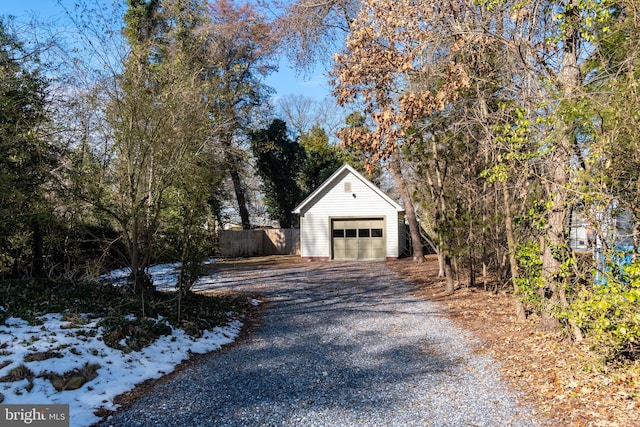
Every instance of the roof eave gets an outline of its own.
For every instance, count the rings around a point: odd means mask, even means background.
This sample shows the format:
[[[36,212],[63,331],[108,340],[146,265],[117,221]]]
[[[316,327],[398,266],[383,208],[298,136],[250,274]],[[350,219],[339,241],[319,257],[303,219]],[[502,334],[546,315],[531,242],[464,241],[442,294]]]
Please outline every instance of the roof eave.
[[[338,169],[319,187],[315,190],[296,207],[291,213],[301,214],[305,207],[307,205],[312,201],[326,188],[330,186],[333,182],[345,169],[352,173],[355,177],[359,179],[390,204],[399,212],[403,212],[406,210],[393,200],[376,186],[363,176],[350,165],[346,163]]]

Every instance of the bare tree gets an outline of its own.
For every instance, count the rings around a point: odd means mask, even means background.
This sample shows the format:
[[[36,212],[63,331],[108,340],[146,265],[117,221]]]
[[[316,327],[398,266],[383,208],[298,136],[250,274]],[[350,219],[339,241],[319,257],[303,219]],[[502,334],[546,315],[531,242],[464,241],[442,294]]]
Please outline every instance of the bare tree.
[[[189,19],[202,12],[196,1],[177,14],[174,3],[167,1],[162,9],[157,2],[131,2],[126,13],[124,34],[131,51],[114,57],[114,51],[108,51],[111,41],[108,35],[114,28],[107,26],[99,39],[87,34],[96,57],[109,58],[111,65],[86,80],[92,89],[77,92],[87,94],[98,112],[93,116],[87,113],[79,123],[79,146],[86,154],[80,162],[69,163],[67,186],[74,194],[110,219],[121,237],[132,274],[134,290],[142,293],[149,285],[147,270],[154,256],[163,213],[169,204],[168,191],[180,185],[179,175],[195,165],[206,144],[211,122],[207,118],[201,70],[192,66],[191,56],[193,52],[185,43],[196,26],[188,27]],[[102,129],[105,133],[97,134],[93,129]],[[102,145],[95,144],[98,137],[102,138]],[[101,125],[94,128],[90,119]],[[88,27],[77,22],[86,32]],[[96,31],[99,23],[92,21]],[[90,70],[93,63],[89,62],[86,68]]]
[[[319,126],[323,128],[329,136],[335,135],[344,121],[344,118],[334,99],[329,97],[319,100],[307,97],[303,95],[288,95],[278,100],[277,105],[279,111],[278,115],[295,131],[297,137],[309,133],[314,126]]]
[[[360,4],[359,0],[324,0],[320,1],[308,0],[300,0],[289,3],[279,3],[279,17],[275,22],[279,38],[291,62],[298,68],[302,70],[310,70],[313,65],[320,63],[330,66],[332,61],[331,52],[337,52],[343,45],[345,35],[351,31],[351,25],[357,14]]]
[[[247,189],[242,177],[248,173],[248,145],[245,136],[251,127],[252,111],[258,108],[265,102],[271,91],[260,80],[274,70],[273,57],[275,46],[271,28],[262,15],[249,3],[237,6],[228,0],[219,0],[210,4],[211,21],[203,30],[205,49],[202,59],[204,74],[211,87],[211,91],[207,100],[207,107],[217,130],[211,137],[223,146],[227,169],[231,179],[243,228],[251,228],[248,205]]]

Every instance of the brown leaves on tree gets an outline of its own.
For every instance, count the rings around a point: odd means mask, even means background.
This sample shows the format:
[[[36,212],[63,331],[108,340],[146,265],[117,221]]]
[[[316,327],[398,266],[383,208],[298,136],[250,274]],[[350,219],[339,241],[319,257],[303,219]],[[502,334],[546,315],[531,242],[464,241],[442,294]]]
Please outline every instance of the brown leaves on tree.
[[[345,145],[356,144],[370,151],[373,161],[388,158],[399,145],[410,143],[407,132],[418,122],[434,110],[441,110],[458,98],[461,89],[469,87],[471,81],[459,54],[471,43],[477,42],[477,37],[453,30],[461,7],[468,3],[464,2],[417,7],[414,1],[368,0],[363,2],[359,14],[352,24],[345,51],[335,56],[336,65],[333,72],[335,87],[334,94],[341,105],[363,101],[364,110],[373,120],[375,127],[372,131],[345,129],[340,135]]]
[[[324,0],[319,2],[315,0],[301,0],[291,1],[277,0],[267,2],[268,10],[282,11],[274,23],[280,43],[292,64],[301,70],[309,70],[318,62],[329,63],[331,59],[325,53],[336,51],[341,44],[345,34],[349,32],[351,23],[357,13],[359,5],[359,0]]]

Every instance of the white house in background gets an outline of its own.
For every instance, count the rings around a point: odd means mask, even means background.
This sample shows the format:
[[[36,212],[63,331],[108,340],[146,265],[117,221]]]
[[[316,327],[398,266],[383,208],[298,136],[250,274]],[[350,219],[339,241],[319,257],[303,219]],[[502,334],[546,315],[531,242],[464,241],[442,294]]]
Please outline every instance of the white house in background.
[[[345,164],[332,175],[318,188],[296,207],[293,212],[300,215],[300,251],[302,259],[313,260],[380,260],[397,259],[404,251],[406,242],[404,219],[404,209],[349,165]]]
[[[633,236],[633,230],[634,218],[632,212],[618,207],[618,203],[614,201],[606,210],[594,211],[591,215],[596,224],[591,224],[584,213],[578,210],[574,210],[569,217],[568,223],[569,233],[569,245],[573,250],[582,251],[588,251],[605,247],[612,248],[616,248],[620,250],[630,250],[634,247]]]

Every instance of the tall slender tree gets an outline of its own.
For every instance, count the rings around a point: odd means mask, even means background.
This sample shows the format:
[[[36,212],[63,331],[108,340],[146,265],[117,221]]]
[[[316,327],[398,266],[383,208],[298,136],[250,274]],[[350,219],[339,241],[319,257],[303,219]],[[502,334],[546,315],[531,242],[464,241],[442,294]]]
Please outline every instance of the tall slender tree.
[[[419,226],[409,188],[404,178],[401,165],[402,147],[411,141],[406,134],[417,119],[436,109],[441,109],[458,95],[457,89],[468,84],[467,74],[463,68],[452,61],[444,73],[446,83],[435,88],[419,88],[410,91],[408,75],[422,73],[428,63],[422,55],[430,49],[444,62],[462,47],[454,43],[443,55],[435,53],[442,43],[436,24],[447,11],[447,7],[437,8],[416,8],[412,2],[396,2],[385,0],[372,0],[362,2],[359,14],[351,24],[351,30],[344,53],[337,55],[335,68],[336,88],[334,92],[341,105],[361,101],[365,103],[364,113],[370,115],[375,125],[371,132],[364,132],[360,129],[347,129],[340,135],[345,143],[359,145],[371,152],[374,160],[389,159],[388,167],[403,200],[414,250],[414,260],[424,261]]]
[[[211,23],[203,29],[206,49],[203,55],[204,74],[210,85],[211,91],[207,99],[207,107],[213,121],[216,132],[211,135],[212,139],[219,142],[223,149],[227,168],[232,183],[243,228],[248,229],[251,225],[248,206],[247,183],[243,178],[250,168],[245,137],[252,124],[252,120],[255,116],[254,111],[266,103],[270,90],[261,80],[274,70],[273,57],[275,46],[270,27],[265,18],[259,14],[256,8],[249,3],[238,5],[228,0],[217,0],[209,5]]]
[[[205,146],[210,129],[210,122],[207,113],[201,69],[192,61],[194,53],[200,47],[194,42],[197,27],[203,11],[198,1],[182,1],[130,0],[124,18],[125,23],[123,34],[131,50],[122,60],[122,72],[102,81],[100,99],[107,100],[103,119],[107,124],[109,142],[102,157],[102,163],[80,170],[70,171],[76,183],[76,194],[110,219],[120,234],[126,253],[126,261],[131,270],[134,290],[141,292],[149,286],[147,271],[156,254],[158,232],[163,224],[163,214],[169,203],[169,190],[180,186],[179,175],[186,170],[191,170]],[[96,169],[100,172],[96,181]]]

